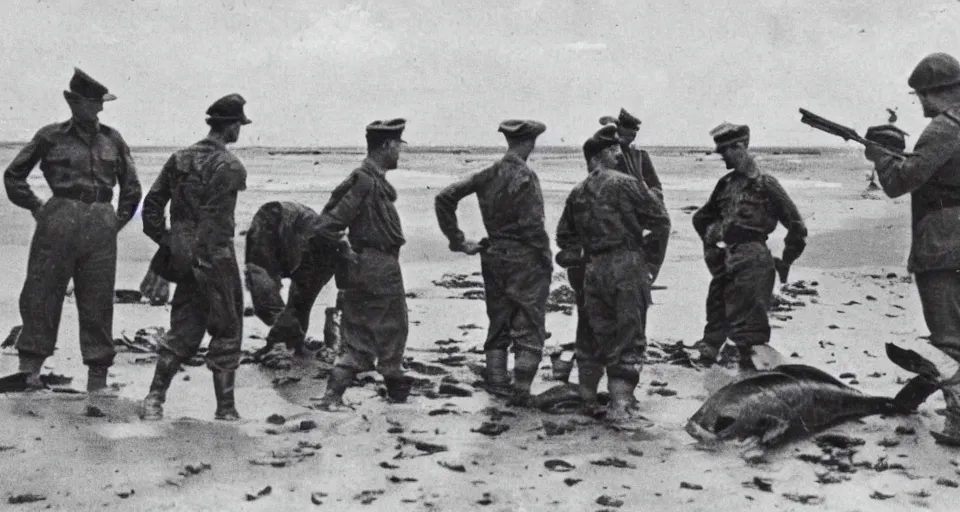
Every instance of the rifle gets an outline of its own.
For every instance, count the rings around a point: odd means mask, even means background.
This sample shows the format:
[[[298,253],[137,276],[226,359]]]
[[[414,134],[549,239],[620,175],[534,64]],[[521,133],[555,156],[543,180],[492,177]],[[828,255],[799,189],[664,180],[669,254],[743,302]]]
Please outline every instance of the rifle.
[[[902,159],[910,155],[910,154],[874,141],[861,137],[855,130],[824,118],[802,108],[798,109],[802,115],[801,122],[819,130],[823,131],[842,138],[846,141],[851,140],[858,142],[864,145],[873,147],[888,155]]]

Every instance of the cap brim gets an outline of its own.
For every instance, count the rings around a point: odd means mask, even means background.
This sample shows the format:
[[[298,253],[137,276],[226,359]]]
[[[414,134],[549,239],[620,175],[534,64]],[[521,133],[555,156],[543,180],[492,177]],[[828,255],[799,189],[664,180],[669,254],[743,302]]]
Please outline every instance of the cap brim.
[[[106,102],[109,101],[113,101],[117,99],[117,98],[118,97],[111,93],[107,93],[103,95],[102,100],[102,101]]]

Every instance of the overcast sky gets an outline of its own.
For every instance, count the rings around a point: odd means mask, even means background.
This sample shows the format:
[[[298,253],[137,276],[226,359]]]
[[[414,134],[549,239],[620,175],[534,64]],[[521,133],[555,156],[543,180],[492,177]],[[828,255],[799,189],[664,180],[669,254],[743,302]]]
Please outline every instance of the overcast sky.
[[[247,115],[255,121],[240,135],[242,145],[361,145],[364,125],[377,118],[407,117],[406,140],[415,145],[502,145],[497,123],[508,117],[536,118],[548,125],[542,144],[579,144],[598,127],[597,118],[625,107],[642,119],[641,144],[710,145],[709,130],[723,120],[751,124],[755,145],[828,145],[839,140],[799,123],[798,106],[860,129],[887,121],[886,107],[897,107],[911,146],[925,123],[905,81],[921,57],[936,50],[960,55],[960,2],[939,0],[455,0],[4,0],[1,5],[3,64],[0,74],[0,140],[26,140],[41,126],[70,116],[62,95],[76,65],[104,83],[120,98],[108,104],[100,120],[119,129],[131,145],[186,145],[205,135],[204,112],[213,99],[237,91],[248,100]]]

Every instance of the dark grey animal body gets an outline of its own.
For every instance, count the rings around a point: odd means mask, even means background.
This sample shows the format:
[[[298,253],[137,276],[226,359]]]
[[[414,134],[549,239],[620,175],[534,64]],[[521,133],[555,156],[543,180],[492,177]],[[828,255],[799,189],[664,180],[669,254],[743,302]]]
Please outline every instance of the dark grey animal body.
[[[925,377],[914,377],[895,398],[869,396],[843,383],[822,371],[806,365],[782,365],[770,371],[766,371],[725,386],[712,395],[689,420],[685,431],[700,441],[751,440],[761,447],[769,447],[787,440],[809,435],[846,421],[877,414],[907,414],[915,410],[937,387]]]

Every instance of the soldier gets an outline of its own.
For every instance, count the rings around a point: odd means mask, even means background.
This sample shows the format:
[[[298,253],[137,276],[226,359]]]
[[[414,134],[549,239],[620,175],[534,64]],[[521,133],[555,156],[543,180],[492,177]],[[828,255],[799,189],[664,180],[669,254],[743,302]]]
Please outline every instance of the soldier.
[[[486,356],[485,383],[489,392],[510,398],[510,404],[525,405],[530,397],[530,388],[540,364],[545,338],[545,313],[552,273],[552,254],[544,223],[544,204],[538,176],[527,166],[527,159],[534,149],[537,137],[547,129],[543,123],[530,120],[508,120],[501,123],[498,131],[504,134],[508,147],[503,158],[491,166],[448,186],[436,196],[435,209],[440,228],[449,241],[449,249],[471,255],[480,254],[489,327],[484,349]],[[470,194],[476,194],[488,237],[478,242],[467,240],[458,226],[456,211],[459,201]],[[508,351],[511,347],[515,354],[514,383],[511,389],[507,365]]]
[[[39,376],[44,360],[54,353],[64,298],[68,284],[73,278],[79,319],[79,339],[83,361],[88,368],[87,390],[91,395],[91,408],[106,389],[107,372],[114,359],[112,328],[118,233],[133,217],[141,198],[141,188],[129,149],[119,132],[99,122],[98,113],[102,111],[104,102],[117,99],[107,88],[79,69],[75,70],[64,96],[72,112],[71,120],[42,127],[9,165],[4,176],[7,195],[14,204],[31,211],[37,222],[30,249],[26,280],[20,296],[20,308],[24,327],[16,345],[19,352],[20,372],[24,374],[30,389],[43,388]],[[45,202],[38,198],[27,183],[27,178],[38,163],[54,196]],[[116,212],[111,205],[114,186],[119,184],[119,198]]]
[[[159,347],[154,378],[142,405],[141,417],[146,420],[161,420],[167,390],[181,363],[195,356],[206,332],[211,335],[206,360],[212,373],[217,405],[215,419],[236,421],[240,417],[234,405],[235,372],[239,364],[242,336],[243,290],[234,246],[235,212],[238,193],[246,188],[246,168],[225,146],[237,141],[242,126],[251,123],[242,110],[246,100],[238,94],[230,94],[214,102],[206,112],[210,131],[206,138],[185,149],[177,151],[168,159],[144,201],[142,213],[144,233],[169,253],[167,259],[155,258],[152,265],[157,274],[177,283],[171,306],[171,328]],[[165,208],[170,202],[170,229],[166,227]]]
[[[770,329],[767,311],[778,271],[785,282],[790,265],[804,252],[807,230],[795,205],[776,178],[759,170],[748,149],[750,133],[748,126],[724,123],[710,132],[716,144],[716,152],[722,156],[727,168],[733,170],[720,179],[706,204],[693,215],[693,224],[704,245],[705,260],[712,275],[706,302],[707,320],[703,337],[697,344],[703,364],[708,366],[714,363],[724,342],[729,337],[739,350],[741,371],[751,371],[757,369],[752,359],[754,346],[769,344]],[[769,234],[775,230],[779,221],[787,230],[782,258],[774,258],[765,244]]]
[[[633,417],[634,392],[639,380],[639,367],[646,344],[645,330],[647,309],[650,303],[651,272],[649,266],[662,260],[662,239],[669,234],[670,222],[664,207],[644,182],[622,171],[622,150],[615,126],[604,126],[583,144],[583,152],[594,171],[569,194],[557,231],[558,263],[564,266],[586,263],[584,289],[586,312],[595,336],[588,338],[578,336],[576,348],[581,396],[589,414],[596,406],[598,384],[606,368],[611,401],[607,418],[616,422]],[[644,237],[644,230],[651,232]]]
[[[600,124],[605,125],[613,123],[617,126],[617,131],[623,155],[622,164],[624,171],[645,183],[654,195],[663,202],[662,186],[649,155],[646,151],[633,146],[642,121],[622,108],[618,117],[606,116],[600,118]]]
[[[303,344],[309,324],[311,311],[319,293],[334,275],[340,256],[336,245],[325,243],[321,237],[313,238],[313,229],[319,221],[319,215],[312,209],[300,203],[271,201],[261,206],[255,214],[246,235],[245,274],[246,285],[251,294],[255,315],[271,328],[267,338],[266,352],[278,343],[282,343],[299,355],[303,354]],[[282,278],[291,278],[287,304],[283,302],[280,292]]]
[[[960,239],[957,235],[960,231],[960,62],[946,53],[934,53],[923,58],[910,75],[907,83],[916,93],[926,117],[932,120],[915,143],[913,154],[904,158],[896,158],[868,146],[864,155],[874,163],[880,185],[889,197],[894,198],[911,193],[912,243],[907,270],[914,274],[926,323],[931,334],[930,343],[953,359],[960,362]],[[941,384],[946,404],[944,431],[932,433],[938,443],[960,447],[960,371]],[[872,127],[872,139],[883,136],[898,148],[904,147],[903,134],[885,127]]]
[[[384,377],[388,401],[395,403],[406,402],[413,379],[403,374],[402,361],[408,333],[407,303],[401,270],[398,259],[401,246],[405,243],[400,219],[394,204],[397,198],[397,191],[386,179],[386,172],[396,169],[404,142],[401,138],[405,125],[404,118],[386,121],[375,121],[366,127],[367,157],[332,193],[321,214],[314,233],[328,244],[338,243],[346,229],[350,249],[345,251],[347,264],[336,280],[343,291],[342,334],[342,351],[330,376],[326,392],[318,408],[329,411],[337,411],[343,407],[343,394],[357,373],[375,369]]]

